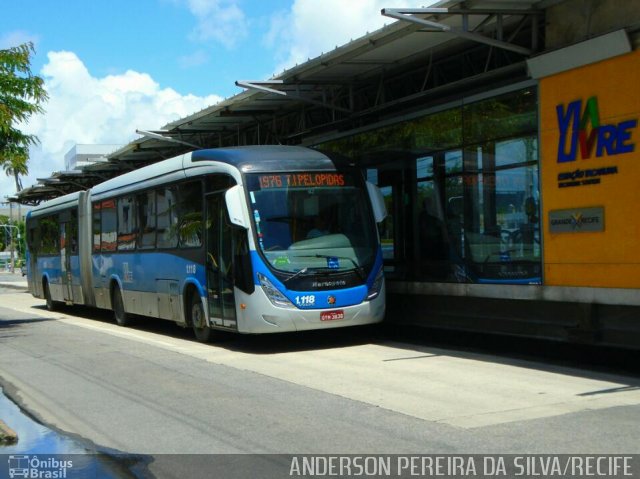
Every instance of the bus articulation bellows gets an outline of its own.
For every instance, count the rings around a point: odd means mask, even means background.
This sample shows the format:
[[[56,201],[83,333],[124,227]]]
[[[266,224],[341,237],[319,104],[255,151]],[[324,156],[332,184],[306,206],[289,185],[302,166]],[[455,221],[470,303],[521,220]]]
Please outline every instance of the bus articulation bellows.
[[[385,288],[382,253],[376,224],[386,217],[384,201],[377,187],[365,181],[360,170],[308,148],[283,146],[256,146],[196,151],[132,171],[91,188],[54,199],[34,208],[27,216],[28,282],[32,295],[45,299],[49,310],[61,304],[80,304],[113,310],[117,324],[126,325],[133,314],[161,318],[192,327],[198,340],[207,341],[216,329],[248,333],[266,333],[361,325],[382,321],[385,310]]]

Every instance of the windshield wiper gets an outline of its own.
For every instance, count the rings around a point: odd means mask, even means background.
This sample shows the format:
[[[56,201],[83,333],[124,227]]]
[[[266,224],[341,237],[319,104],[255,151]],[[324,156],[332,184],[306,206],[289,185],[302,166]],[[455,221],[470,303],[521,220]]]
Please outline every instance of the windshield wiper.
[[[306,273],[307,272],[309,268],[305,267],[297,272],[291,276],[287,278],[282,281],[284,283],[286,283],[291,280]]]
[[[297,255],[294,257],[309,258],[321,258],[329,260],[333,259],[344,260],[350,261],[354,266],[354,269],[360,278],[360,279],[364,281],[366,279],[362,271],[362,267],[353,259],[349,257],[334,256],[326,255],[316,254],[314,255]]]

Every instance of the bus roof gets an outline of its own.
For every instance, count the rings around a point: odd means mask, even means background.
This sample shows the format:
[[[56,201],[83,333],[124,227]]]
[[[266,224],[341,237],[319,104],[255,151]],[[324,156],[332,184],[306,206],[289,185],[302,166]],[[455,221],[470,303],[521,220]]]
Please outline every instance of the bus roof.
[[[185,179],[184,166],[185,163],[192,154],[190,153],[182,155],[149,165],[118,176],[97,185],[91,188],[91,193],[92,197],[99,197],[104,194],[109,195],[114,192],[123,193],[137,189],[164,183],[171,180]]]
[[[28,213],[27,217],[35,217],[52,213],[61,210],[77,206],[81,192],[77,191],[66,195],[55,198],[35,207]]]
[[[335,169],[336,165],[333,160],[321,152],[304,147],[277,145],[265,145],[263,146],[250,146],[223,148],[193,151],[191,159],[193,163],[205,161],[217,161],[227,163],[234,166],[244,173],[262,171],[298,171]]]
[[[91,188],[91,196],[97,200],[116,194],[124,194],[142,188],[151,187],[169,182],[209,173],[222,172],[230,174],[240,181],[240,173],[283,171],[302,171],[335,170],[336,166],[347,163],[341,158],[333,159],[318,151],[304,147],[277,145],[261,145],[198,150],[159,162],[147,166],[116,177]],[[72,207],[77,205],[81,192],[74,192],[46,202],[33,209],[29,216],[35,217]]]
[[[240,173],[284,171],[334,170],[337,166],[332,159],[320,152],[304,147],[276,145],[263,145],[196,150],[196,151],[165,160],[130,172],[94,186],[91,190],[93,198],[98,199],[116,194],[123,194],[139,189],[163,184],[169,182],[211,173],[226,173],[232,175],[240,184],[241,180]]]

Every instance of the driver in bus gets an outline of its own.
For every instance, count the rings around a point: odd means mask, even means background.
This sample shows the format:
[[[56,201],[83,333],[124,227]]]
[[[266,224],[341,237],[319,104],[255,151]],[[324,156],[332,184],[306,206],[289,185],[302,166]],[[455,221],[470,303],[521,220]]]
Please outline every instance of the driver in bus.
[[[314,218],[314,226],[307,234],[306,238],[309,239],[315,238],[326,235],[330,234],[330,233],[327,227],[327,221],[321,216],[319,215]]]

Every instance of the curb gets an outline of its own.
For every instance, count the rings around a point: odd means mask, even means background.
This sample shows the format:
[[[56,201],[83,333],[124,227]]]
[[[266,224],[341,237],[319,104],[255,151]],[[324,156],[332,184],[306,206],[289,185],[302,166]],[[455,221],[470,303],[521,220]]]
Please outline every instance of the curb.
[[[24,283],[16,282],[0,282],[0,287],[5,288],[15,289],[24,290],[28,290],[28,284]]]
[[[17,433],[4,423],[4,421],[0,420],[0,445],[10,445],[18,443],[18,437]]]

